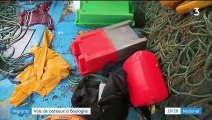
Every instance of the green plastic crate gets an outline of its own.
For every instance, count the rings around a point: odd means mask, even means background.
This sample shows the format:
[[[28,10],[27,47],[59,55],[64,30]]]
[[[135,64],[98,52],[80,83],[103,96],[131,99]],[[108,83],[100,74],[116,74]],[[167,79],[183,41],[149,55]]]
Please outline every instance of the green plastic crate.
[[[132,2],[130,1],[80,1],[80,10],[77,11],[77,15],[76,19],[75,24],[79,26],[94,27],[102,27],[110,25],[124,21],[128,20],[132,20],[133,22],[133,15]]]

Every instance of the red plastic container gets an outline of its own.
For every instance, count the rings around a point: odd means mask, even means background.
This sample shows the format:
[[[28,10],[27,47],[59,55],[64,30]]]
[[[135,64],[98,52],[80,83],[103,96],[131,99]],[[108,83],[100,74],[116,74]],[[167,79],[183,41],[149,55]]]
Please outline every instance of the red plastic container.
[[[139,38],[138,36],[133,30],[130,26],[131,22],[132,21],[128,20],[113,25],[83,33],[77,36],[71,46],[71,50],[74,56],[78,66],[81,75],[83,75],[96,72],[104,67],[107,63],[112,62],[117,62],[126,59],[135,52],[139,50],[147,48],[146,47],[147,39],[145,38]]]
[[[131,56],[125,61],[124,65],[124,69],[127,74],[127,84],[131,101],[134,107],[142,106],[146,106],[157,103],[162,101],[168,97],[168,90],[166,84],[164,80],[156,58],[153,53],[146,51],[138,51]]]
[[[117,62],[118,60],[117,54],[115,49],[113,45],[107,36],[104,30],[102,29],[98,29],[82,34],[78,35],[73,43],[71,47],[72,51],[73,54],[78,65],[79,70],[81,75],[84,75],[88,73],[93,72],[102,68],[105,64],[105,63],[112,62]]]

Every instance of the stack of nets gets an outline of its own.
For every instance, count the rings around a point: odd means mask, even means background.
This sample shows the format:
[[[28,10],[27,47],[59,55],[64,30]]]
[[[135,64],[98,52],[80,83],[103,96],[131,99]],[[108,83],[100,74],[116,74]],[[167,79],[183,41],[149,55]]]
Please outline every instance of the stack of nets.
[[[143,12],[146,20],[147,21],[145,25],[141,30],[142,35],[148,38],[148,45],[147,50],[152,51],[157,57],[165,79],[170,93],[170,97],[166,100],[158,105],[157,112],[155,112],[159,114],[161,120],[203,120],[212,120],[212,8],[208,8],[201,11],[199,16],[189,15],[179,15],[174,11],[167,10],[166,8],[161,7],[159,2],[150,1],[146,2],[139,2],[139,10]],[[186,115],[177,116],[165,115],[164,112],[165,107],[203,107],[203,114],[198,116],[193,115],[185,116]]]

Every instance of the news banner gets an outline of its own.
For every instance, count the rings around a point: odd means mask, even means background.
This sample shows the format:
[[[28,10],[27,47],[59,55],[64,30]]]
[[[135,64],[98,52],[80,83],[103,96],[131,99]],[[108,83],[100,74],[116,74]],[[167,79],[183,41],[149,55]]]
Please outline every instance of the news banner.
[[[67,114],[78,115],[90,115],[91,113],[91,109],[89,108],[11,108],[10,111],[11,114],[22,114],[37,115],[48,115],[46,114],[53,115]]]
[[[201,115],[202,113],[202,108],[200,107],[166,107],[165,110],[165,114],[168,115]]]
[[[11,108],[10,111],[11,114],[22,114],[39,115],[48,115],[46,114],[53,115],[67,114],[78,115],[90,115],[91,113],[91,108]],[[201,115],[202,113],[202,108],[200,107],[166,107],[165,110],[165,114],[168,115]]]

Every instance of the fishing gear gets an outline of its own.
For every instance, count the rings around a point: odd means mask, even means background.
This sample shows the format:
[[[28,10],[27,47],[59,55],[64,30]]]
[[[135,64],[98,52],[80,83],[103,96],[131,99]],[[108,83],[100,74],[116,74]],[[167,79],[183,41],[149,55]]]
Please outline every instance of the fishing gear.
[[[160,104],[160,109],[155,110],[160,112],[165,110],[165,107],[187,107],[191,106],[196,107],[202,107],[204,111],[203,115],[195,116],[196,115],[182,116],[169,116],[162,114],[160,120],[171,120],[182,119],[180,120],[194,119],[198,120],[202,119],[204,115],[210,112],[210,106],[209,102],[211,101],[212,93],[211,85],[212,85],[212,40],[212,8],[207,8],[200,12],[200,16],[188,15],[179,15],[174,11],[168,10],[165,8],[161,7],[159,2],[149,1],[147,2],[141,2],[137,6],[145,15],[146,22],[145,26],[140,30],[141,34],[149,39],[147,45],[147,50],[153,52],[157,57],[171,95],[169,98]]]
[[[28,58],[33,56],[34,55],[29,53],[25,54],[24,54],[19,57],[15,59],[12,58],[15,52],[15,48],[11,46],[25,36],[28,29],[28,26],[26,29],[24,33],[23,34],[23,30],[20,24],[16,21],[17,17],[17,11],[19,8],[19,6],[14,2],[4,2],[0,4],[0,80],[2,80],[9,76],[10,77],[14,77],[20,73],[25,68],[32,63],[23,61]],[[5,57],[4,55],[4,51],[10,48],[11,48],[12,48],[12,52],[9,56]],[[14,82],[13,80],[10,82],[17,84],[18,84],[18,82]]]

